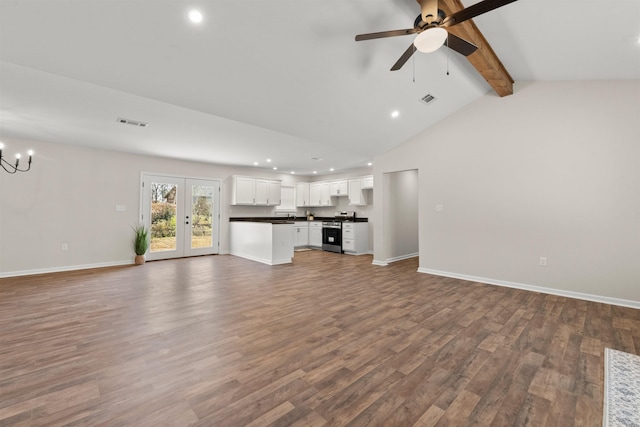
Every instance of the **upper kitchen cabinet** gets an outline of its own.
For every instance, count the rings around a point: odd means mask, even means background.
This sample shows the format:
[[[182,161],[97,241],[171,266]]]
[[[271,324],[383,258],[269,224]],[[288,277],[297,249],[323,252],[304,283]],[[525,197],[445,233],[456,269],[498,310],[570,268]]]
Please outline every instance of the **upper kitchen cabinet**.
[[[374,180],[372,175],[370,176],[366,176],[361,178],[362,182],[362,189],[373,189]]]
[[[232,179],[232,191],[231,189],[232,197],[231,205],[254,205],[256,196],[255,179],[251,178],[240,177],[234,176]]]
[[[348,194],[348,184],[347,180],[340,180],[338,181],[333,181],[329,183],[330,195],[331,196],[347,196]]]
[[[349,180],[349,205],[368,205],[368,191],[364,191],[373,189],[373,176],[367,176],[361,178]]]
[[[318,207],[327,206],[334,206],[334,205],[331,199],[329,182],[314,182],[309,185],[310,197],[310,206]]]
[[[233,176],[231,190],[231,205],[278,206],[281,201],[281,181],[249,177]]]
[[[256,198],[255,196],[256,205],[267,206],[275,206],[281,204],[281,181],[276,180],[256,179]]]
[[[281,188],[281,203],[276,208],[276,212],[283,213],[295,213],[297,210],[296,206],[295,193],[295,187],[282,185]]]
[[[296,184],[296,207],[311,207],[310,198],[310,187],[309,183],[304,182],[300,182]]]

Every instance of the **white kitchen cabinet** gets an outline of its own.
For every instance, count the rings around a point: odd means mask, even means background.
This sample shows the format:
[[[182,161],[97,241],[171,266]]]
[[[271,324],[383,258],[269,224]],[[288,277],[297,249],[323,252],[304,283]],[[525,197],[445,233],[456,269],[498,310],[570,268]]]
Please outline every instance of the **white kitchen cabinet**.
[[[281,181],[277,180],[270,180],[268,183],[268,188],[267,195],[268,193],[267,201],[267,205],[272,206],[276,206],[281,204]]]
[[[367,204],[366,194],[362,189],[362,179],[355,179],[353,180],[349,180],[349,205],[354,205],[359,206]]]
[[[322,221],[309,221],[309,247],[322,248]]]
[[[347,180],[340,180],[338,181],[333,181],[329,183],[330,195],[331,196],[347,196],[348,194],[348,184]]]
[[[300,182],[296,184],[296,207],[307,207],[311,206],[310,201],[310,189],[309,183],[304,182]]]
[[[234,176],[232,178],[231,203],[233,205],[275,206],[280,204],[281,196],[281,181],[277,180],[271,180],[258,178]]]
[[[334,206],[330,194],[329,182],[315,182],[310,184],[310,206],[314,206],[318,207],[325,206]]]
[[[269,181],[264,179],[255,179],[255,205],[268,205],[269,187]]]
[[[322,193],[321,184],[322,183],[311,183],[309,187],[310,189],[310,206],[321,206]]]
[[[282,185],[281,187],[280,200],[281,204],[276,207],[276,212],[290,213],[294,213],[297,211],[295,203],[295,187],[291,186],[286,186]]]
[[[368,222],[350,223],[345,222],[342,226],[342,248],[344,253],[358,255],[368,253]]]
[[[361,188],[364,190],[369,189],[373,189],[373,182],[374,184],[373,176],[366,176],[361,178]]]
[[[232,183],[232,205],[255,205],[255,178],[234,177]]]
[[[309,226],[308,222],[304,221],[296,221],[294,225],[294,237],[293,239],[294,243],[294,247],[305,247],[309,246]]]

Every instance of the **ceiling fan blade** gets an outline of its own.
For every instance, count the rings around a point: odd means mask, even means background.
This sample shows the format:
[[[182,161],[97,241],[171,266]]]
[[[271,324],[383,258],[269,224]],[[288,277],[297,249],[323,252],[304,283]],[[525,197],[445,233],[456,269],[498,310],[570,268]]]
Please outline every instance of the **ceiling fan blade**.
[[[518,0],[484,0],[452,14],[450,15],[443,21],[442,26],[446,27],[456,25],[467,20],[496,9]]]
[[[389,71],[395,71],[400,69],[408,60],[413,54],[416,50],[416,49],[413,43],[409,46],[409,47],[392,67]]]
[[[476,51],[478,47],[471,43],[453,34],[449,33],[446,42],[445,40],[445,45],[451,49],[465,56],[469,55]]]
[[[356,35],[355,38],[356,41],[361,41],[373,39],[391,37],[407,35],[416,33],[415,27],[410,29],[396,30],[387,31],[372,33]]]

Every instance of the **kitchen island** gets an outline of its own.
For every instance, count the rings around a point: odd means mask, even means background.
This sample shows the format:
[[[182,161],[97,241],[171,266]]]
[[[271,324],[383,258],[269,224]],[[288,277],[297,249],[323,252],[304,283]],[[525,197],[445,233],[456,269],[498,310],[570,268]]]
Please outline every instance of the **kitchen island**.
[[[230,254],[270,265],[292,263],[294,248],[293,236],[294,222],[283,220],[258,220],[236,219],[231,218],[230,223]]]

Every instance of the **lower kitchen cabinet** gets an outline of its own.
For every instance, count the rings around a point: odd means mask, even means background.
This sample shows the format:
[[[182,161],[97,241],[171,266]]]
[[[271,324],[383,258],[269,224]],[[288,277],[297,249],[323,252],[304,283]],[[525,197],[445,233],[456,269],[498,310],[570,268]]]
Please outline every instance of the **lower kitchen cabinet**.
[[[344,222],[342,226],[342,248],[344,253],[358,255],[368,253],[368,232],[369,226],[367,222],[353,223]]]
[[[309,221],[309,239],[308,243],[310,247],[318,248],[322,248],[322,221]]]
[[[294,225],[294,247],[304,247],[309,246],[309,226],[308,222],[297,221]]]

